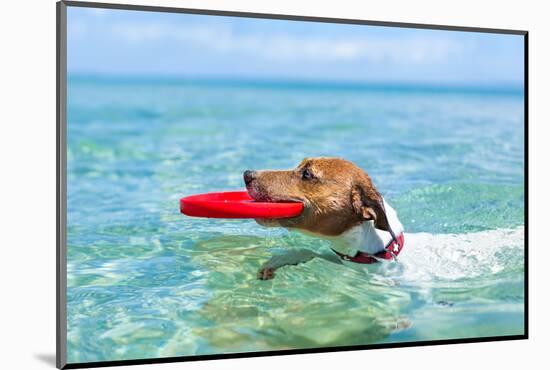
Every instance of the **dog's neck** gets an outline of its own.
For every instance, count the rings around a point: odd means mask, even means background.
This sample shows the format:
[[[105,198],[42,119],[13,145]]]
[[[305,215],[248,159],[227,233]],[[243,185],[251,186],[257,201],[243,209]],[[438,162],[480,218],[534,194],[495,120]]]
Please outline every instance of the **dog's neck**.
[[[373,221],[365,221],[338,235],[340,236],[328,238],[332,245],[333,249],[343,254],[351,256],[355,255],[358,250],[369,254],[375,254],[381,251],[391,242],[392,238],[391,234],[387,231],[385,231],[375,228]],[[403,232],[403,227],[397,216],[395,211],[384,199],[384,205],[388,221],[390,226],[396,235],[398,235]]]

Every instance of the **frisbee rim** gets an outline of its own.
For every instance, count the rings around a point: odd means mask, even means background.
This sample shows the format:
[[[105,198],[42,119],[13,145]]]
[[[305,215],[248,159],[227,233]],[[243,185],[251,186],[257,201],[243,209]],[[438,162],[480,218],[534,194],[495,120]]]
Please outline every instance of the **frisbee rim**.
[[[180,212],[188,216],[195,217],[220,218],[290,218],[299,216],[303,211],[304,205],[300,202],[257,202],[245,191],[222,191],[191,195],[180,199]]]

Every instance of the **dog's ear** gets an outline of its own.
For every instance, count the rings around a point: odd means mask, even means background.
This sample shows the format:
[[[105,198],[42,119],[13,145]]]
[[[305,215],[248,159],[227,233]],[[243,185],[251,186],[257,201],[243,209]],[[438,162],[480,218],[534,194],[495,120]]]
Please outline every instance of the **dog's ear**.
[[[389,223],[385,211],[382,198],[381,196],[372,185],[369,178],[369,181],[352,186],[351,195],[351,202],[354,212],[363,220],[373,220],[375,228],[386,231],[389,231]]]

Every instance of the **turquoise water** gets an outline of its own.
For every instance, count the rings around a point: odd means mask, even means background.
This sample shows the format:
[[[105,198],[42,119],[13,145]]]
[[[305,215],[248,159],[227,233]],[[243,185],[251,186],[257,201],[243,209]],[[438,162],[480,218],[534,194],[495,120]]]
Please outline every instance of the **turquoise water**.
[[[512,89],[465,89],[296,83],[191,81],[162,79],[126,79],[70,78],[68,98],[68,361],[79,362],[317,347],[524,334],[524,167],[523,92]],[[224,220],[189,218],[179,214],[178,199],[188,194],[243,188],[242,173],[245,169],[291,168],[306,156],[341,156],[353,161],[369,172],[378,188],[397,211],[406,229],[406,246],[397,263],[373,265],[362,271],[318,259],[301,265],[282,268],[272,281],[257,281],[256,270],[272,255],[299,247],[320,251],[328,249],[326,242],[282,229],[264,229],[251,220]]]

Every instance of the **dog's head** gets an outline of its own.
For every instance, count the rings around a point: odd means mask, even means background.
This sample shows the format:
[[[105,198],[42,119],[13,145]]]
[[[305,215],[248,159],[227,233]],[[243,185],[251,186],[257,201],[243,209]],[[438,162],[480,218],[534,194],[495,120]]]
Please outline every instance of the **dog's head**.
[[[385,213],[382,198],[374,186],[368,174],[352,163],[342,158],[305,158],[295,169],[279,171],[244,171],[244,180],[250,196],[257,201],[277,202],[294,201],[303,202],[304,210],[300,216],[292,218],[272,219],[257,219],[256,221],[265,226],[279,226],[298,229],[325,236],[337,236],[361,222],[369,220],[374,221],[375,227],[384,230],[388,230],[388,223]]]

